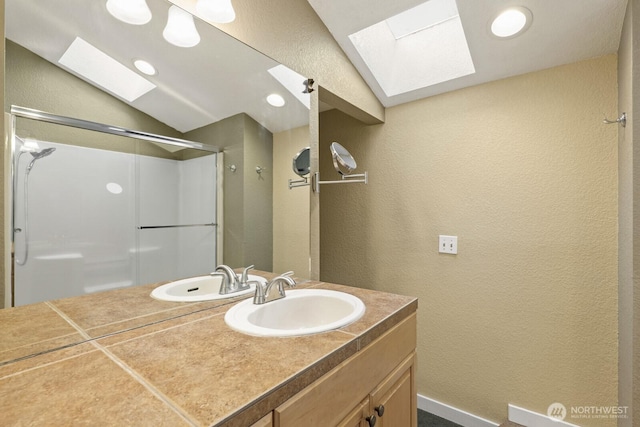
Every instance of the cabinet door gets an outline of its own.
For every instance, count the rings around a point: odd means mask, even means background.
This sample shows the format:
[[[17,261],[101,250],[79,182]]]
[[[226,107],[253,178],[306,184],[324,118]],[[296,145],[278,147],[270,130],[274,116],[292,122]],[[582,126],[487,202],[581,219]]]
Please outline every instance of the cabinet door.
[[[270,413],[266,415],[261,419],[255,423],[250,426],[251,427],[272,427],[273,425],[272,420],[273,416],[271,411]]]
[[[393,372],[372,392],[370,397],[371,407],[371,413],[377,415],[377,420],[376,427],[395,427],[400,426],[417,427],[417,398],[415,390],[415,375],[414,371],[415,363],[415,354],[408,358]]]
[[[369,399],[368,397],[352,410],[347,417],[337,424],[337,427],[368,427],[368,424],[365,420],[368,415],[369,405]]]
[[[409,358],[415,354],[416,320],[414,313],[386,333],[304,389],[275,409],[273,422],[275,427],[334,427],[346,417],[374,389]],[[408,427],[401,425],[396,425],[391,427]]]

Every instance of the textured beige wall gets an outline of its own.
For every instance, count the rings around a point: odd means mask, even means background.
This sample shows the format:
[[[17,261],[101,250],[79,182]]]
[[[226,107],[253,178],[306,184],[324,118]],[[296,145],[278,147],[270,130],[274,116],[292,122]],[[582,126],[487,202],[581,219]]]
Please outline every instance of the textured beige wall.
[[[273,268],[274,272],[280,273],[292,270],[298,278],[310,278],[309,263],[310,252],[309,227],[310,203],[310,187],[306,186],[289,189],[288,184],[289,179],[302,179],[292,171],[292,158],[302,149],[309,146],[309,128],[305,126],[287,131],[274,134],[273,153],[273,177],[274,181],[273,190]]]
[[[0,259],[4,260],[0,265],[0,278],[2,278],[2,283],[0,286],[0,308],[5,307],[5,281],[10,278],[4,276],[8,274],[9,268],[8,262],[5,259],[5,253],[10,250],[6,241],[4,218],[6,214],[5,210],[9,207],[4,204],[5,193],[4,189],[6,183],[0,187],[0,240],[5,243],[0,246]],[[5,47],[3,42],[0,49],[0,95],[3,99],[4,104],[5,76]],[[7,160],[4,156],[8,142],[5,137],[3,146],[0,152],[0,176],[4,176],[5,170],[5,161]],[[5,19],[4,6],[4,0],[0,0],[0,31],[4,35],[4,23]],[[5,135],[5,120],[0,120],[0,135]]]
[[[366,127],[336,111],[321,114],[320,160],[323,179],[333,176],[328,143],[337,140],[354,154],[360,171],[369,170],[370,185],[323,186],[321,196],[321,279],[419,297],[418,393],[497,422],[506,420],[508,402],[544,414],[551,403],[560,402],[566,405],[617,405],[617,128],[602,124],[602,114],[617,111],[616,59],[613,55],[477,86],[387,109],[385,124]],[[459,252],[456,256],[437,253],[438,234],[458,235]],[[615,421],[577,420],[578,425],[615,426]]]
[[[640,228],[635,224],[640,224],[640,210],[636,206],[638,198],[637,193],[640,188],[640,181],[633,178],[638,176],[640,169],[640,145],[634,141],[634,129],[640,122],[633,114],[637,106],[640,111],[638,87],[635,81],[640,74],[640,65],[632,56],[640,41],[640,15],[637,11],[637,1],[628,3],[618,55],[618,76],[619,92],[618,111],[627,113],[628,119],[627,127],[619,127],[619,289],[619,405],[630,407],[631,416],[619,420],[618,427],[629,427],[640,424],[640,331],[640,293],[638,274],[633,272],[640,269],[640,252],[633,249],[640,243]]]

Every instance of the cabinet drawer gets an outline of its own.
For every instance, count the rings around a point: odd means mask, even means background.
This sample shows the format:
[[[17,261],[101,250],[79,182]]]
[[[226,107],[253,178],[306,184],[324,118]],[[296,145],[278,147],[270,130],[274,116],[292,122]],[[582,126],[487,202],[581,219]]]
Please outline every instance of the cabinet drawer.
[[[353,409],[368,396],[371,391],[416,349],[416,314],[414,313],[366,347],[274,410],[274,427],[323,426],[334,426],[346,418]]]

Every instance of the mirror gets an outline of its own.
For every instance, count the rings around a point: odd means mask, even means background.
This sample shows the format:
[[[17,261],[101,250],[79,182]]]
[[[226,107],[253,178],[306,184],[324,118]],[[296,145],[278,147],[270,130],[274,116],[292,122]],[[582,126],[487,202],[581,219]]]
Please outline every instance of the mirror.
[[[164,0],[146,0],[154,18],[146,25],[129,25],[116,20],[107,12],[106,1],[67,0],[61,3],[48,0],[5,0],[6,33],[5,112],[15,105],[112,125],[209,144],[224,152],[224,164],[218,170],[225,182],[224,263],[237,267],[255,264],[258,269],[277,270],[274,249],[277,232],[274,222],[288,222],[286,217],[278,218],[279,212],[287,213],[286,204],[274,201],[277,193],[286,191],[286,179],[277,180],[270,172],[278,169],[271,165],[283,156],[289,163],[291,146],[297,150],[308,145],[309,95],[303,93],[308,80],[205,22],[195,19],[195,25],[202,41],[192,48],[179,48],[168,43],[161,37],[171,3]],[[153,286],[141,285],[132,304],[125,304],[120,296],[127,288],[109,292],[109,301],[100,300],[100,292],[81,296],[87,331],[92,338],[230,302],[190,304],[170,303],[151,305],[149,294]],[[156,87],[131,102],[110,90],[98,89],[66,65],[61,67],[57,62],[79,37],[133,71],[132,60],[142,57],[155,65],[156,74],[142,77]],[[85,339],[64,329],[60,334],[64,339],[18,329],[24,339],[32,339],[34,345],[23,345],[21,353],[5,352],[4,362]],[[18,124],[26,134],[54,142],[69,139],[69,130],[43,131],[39,123],[25,120]],[[92,135],[76,139],[75,145],[92,144],[113,151]],[[272,93],[280,93],[286,104],[281,107],[271,107],[265,98]],[[166,153],[165,149],[146,147],[159,157],[180,157],[182,153]],[[32,179],[43,170],[45,159],[35,167]],[[255,200],[253,206],[243,206],[243,199]],[[52,311],[38,303],[33,310]],[[256,165],[264,166],[264,173],[255,174]],[[296,276],[304,277],[307,272],[296,268]],[[123,150],[135,153],[141,150],[132,146]],[[272,205],[285,208],[272,214]],[[284,141],[288,152],[276,148]],[[97,318],[109,313],[108,322]],[[266,254],[267,260],[257,259]]]
[[[357,165],[355,160],[348,150],[340,144],[336,142],[332,142],[329,148],[331,153],[333,166],[341,177],[341,180],[321,181],[320,178],[320,172],[316,171],[313,177],[313,190],[316,194],[320,192],[320,185],[325,184],[348,184],[359,183],[368,184],[368,172],[366,171],[362,174],[350,174],[356,169]]]
[[[346,148],[336,142],[331,142],[330,149],[331,153],[334,167],[339,174],[345,176],[350,174],[356,169],[357,165],[355,160]]]
[[[310,173],[310,147],[305,147],[294,156],[293,159],[292,165],[294,173],[302,177],[304,177]]]

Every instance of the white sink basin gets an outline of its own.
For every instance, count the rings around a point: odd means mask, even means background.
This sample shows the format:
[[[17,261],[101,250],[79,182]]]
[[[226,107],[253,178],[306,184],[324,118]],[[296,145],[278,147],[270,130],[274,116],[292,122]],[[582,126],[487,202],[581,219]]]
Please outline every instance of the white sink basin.
[[[302,290],[287,290],[285,298],[259,305],[254,304],[252,298],[243,301],[230,308],[225,315],[225,321],[233,330],[256,336],[283,337],[305,335],[328,331],[342,327],[359,319],[365,312],[364,303],[358,298],[352,295],[337,291],[318,289],[304,289]]]
[[[222,278],[218,276],[214,276],[206,275],[174,281],[160,286],[154,289],[151,293],[151,297],[161,300],[179,302],[195,302],[231,298],[249,294],[255,291],[255,284],[251,284],[249,289],[229,294],[219,294],[219,290]],[[267,281],[263,277],[254,275],[248,275],[248,280],[253,281],[258,281],[264,285]]]

